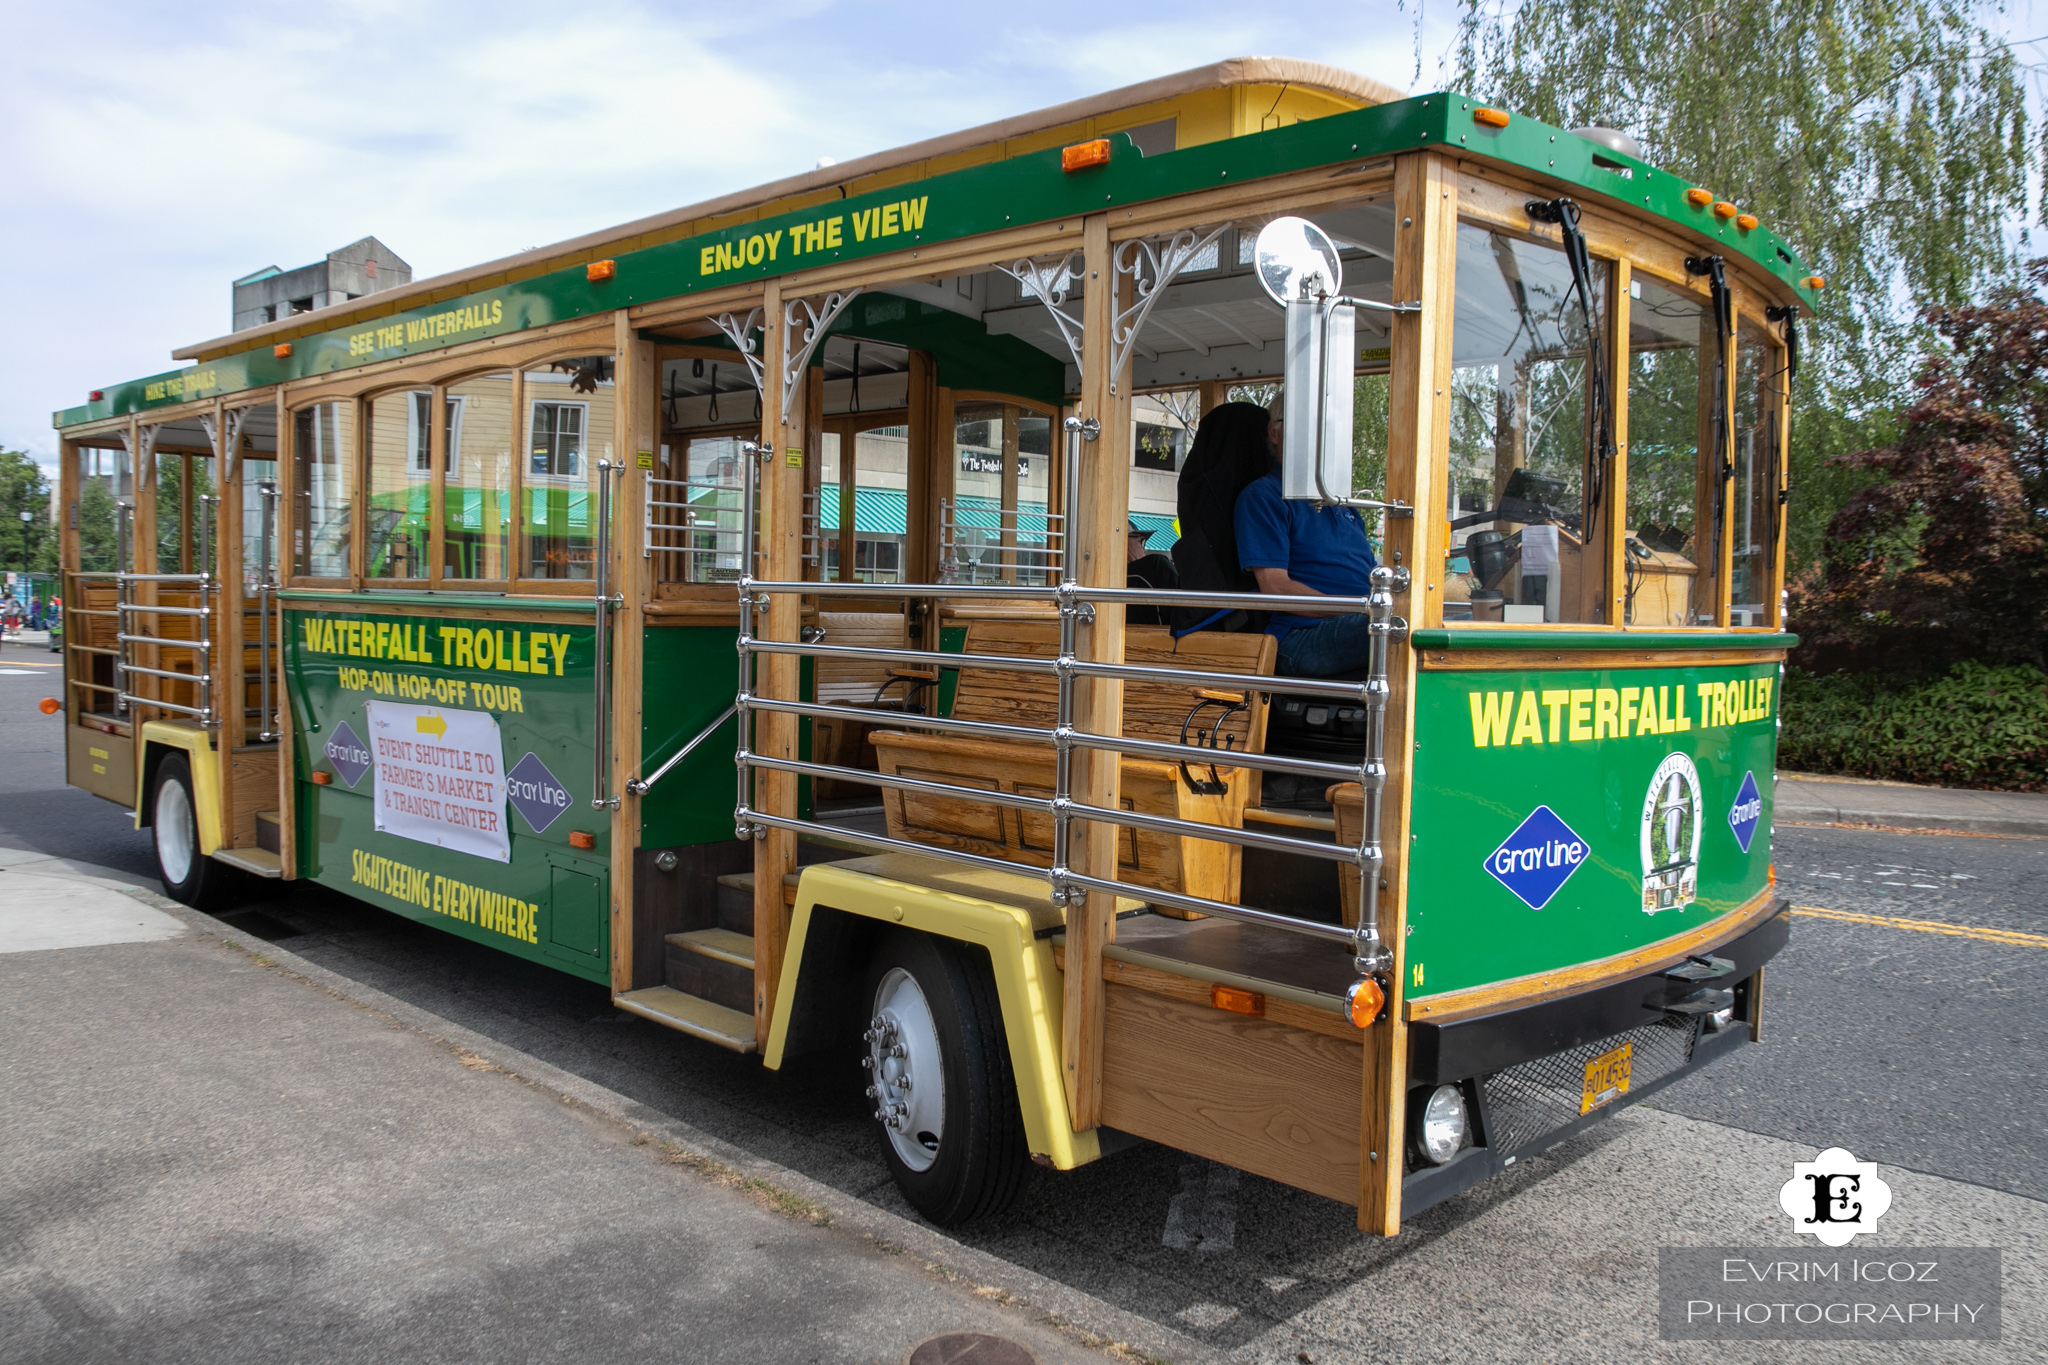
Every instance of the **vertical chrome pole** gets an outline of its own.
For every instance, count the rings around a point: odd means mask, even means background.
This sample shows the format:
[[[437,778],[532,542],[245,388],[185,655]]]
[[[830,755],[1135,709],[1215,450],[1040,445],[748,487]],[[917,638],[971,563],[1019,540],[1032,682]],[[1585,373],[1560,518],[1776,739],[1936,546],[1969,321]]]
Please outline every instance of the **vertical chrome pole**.
[[[592,808],[601,810],[615,807],[618,801],[609,791],[609,638],[612,601],[610,592],[609,561],[611,534],[611,476],[618,467],[607,460],[599,460],[594,467],[597,474],[597,517],[594,567],[596,619],[594,642],[594,690],[593,785]]]
[[[259,480],[258,489],[262,507],[260,530],[259,631],[260,742],[275,742],[278,738],[272,694],[271,595],[275,586],[273,563],[273,527],[277,498],[277,483],[273,480]]]
[[[758,464],[766,450],[759,442],[741,441],[743,471],[740,538],[739,625],[737,640],[738,676],[735,698],[737,748],[735,757],[736,773],[735,838],[752,838],[755,832],[751,821],[750,744],[753,723],[750,710],[752,673],[751,657],[756,559],[754,529]]]
[[[1381,976],[1391,968],[1392,956],[1379,929],[1380,872],[1385,864],[1381,836],[1387,769],[1385,750],[1386,714],[1391,690],[1388,678],[1389,643],[1394,636],[1406,634],[1406,622],[1392,615],[1393,593],[1406,590],[1411,576],[1404,567],[1380,565],[1371,572],[1369,670],[1365,686],[1367,715],[1367,749],[1363,772],[1364,806],[1361,845],[1356,854],[1362,882],[1361,915],[1355,938],[1356,968],[1364,975]]]
[[[1054,846],[1050,879],[1056,901],[1077,905],[1086,892],[1069,885],[1073,730],[1073,696],[1078,629],[1084,610],[1092,620],[1092,607],[1073,598],[1072,591],[1080,586],[1075,578],[1071,557],[1063,555],[1059,607],[1059,657],[1057,661],[1057,713],[1055,731],[1055,788],[1053,800]],[[1063,505],[1066,522],[1070,527],[1077,515],[1081,441],[1094,441],[1101,431],[1098,420],[1068,417],[1063,424],[1067,436],[1064,471]]]

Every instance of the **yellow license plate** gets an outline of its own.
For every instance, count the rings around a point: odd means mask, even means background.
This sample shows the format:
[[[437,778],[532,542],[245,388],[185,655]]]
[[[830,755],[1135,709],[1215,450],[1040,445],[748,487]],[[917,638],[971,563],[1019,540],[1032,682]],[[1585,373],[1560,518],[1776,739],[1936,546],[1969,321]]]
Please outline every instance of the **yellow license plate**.
[[[1607,1104],[1629,1091],[1632,1054],[1632,1043],[1626,1042],[1591,1059],[1585,1064],[1581,1109],[1582,1115]]]

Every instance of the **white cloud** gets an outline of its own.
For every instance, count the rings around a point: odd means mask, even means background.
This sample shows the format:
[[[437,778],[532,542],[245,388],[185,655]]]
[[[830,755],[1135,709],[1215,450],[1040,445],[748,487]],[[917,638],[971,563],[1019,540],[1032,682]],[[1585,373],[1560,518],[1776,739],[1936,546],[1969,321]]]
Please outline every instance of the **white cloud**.
[[[1249,51],[1318,57],[1404,86],[1413,68],[1409,18],[1391,3],[1306,5],[1282,16],[1211,0],[1103,30],[1100,4],[1058,3],[1029,8],[805,2],[705,5],[421,4],[382,0],[279,6],[244,0],[185,10],[93,0],[14,11],[0,63],[0,160],[11,208],[0,216],[0,246],[12,268],[0,277],[0,442],[48,456],[56,447],[47,415],[101,385],[175,368],[169,350],[228,330],[229,280],[270,263],[289,269],[373,233],[427,276],[805,170],[1082,95]]]

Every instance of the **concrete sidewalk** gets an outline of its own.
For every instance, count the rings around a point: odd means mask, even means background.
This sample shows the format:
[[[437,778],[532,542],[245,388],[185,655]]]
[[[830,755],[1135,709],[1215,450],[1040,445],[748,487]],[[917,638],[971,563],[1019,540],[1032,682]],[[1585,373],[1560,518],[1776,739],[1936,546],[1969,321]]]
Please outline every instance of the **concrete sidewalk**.
[[[1992,834],[2048,837],[2048,794],[1980,791],[1781,771],[1778,777],[1773,820],[1787,823],[1865,825]]]
[[[902,1362],[941,1333],[984,1333],[1027,1348],[1030,1354],[944,1355],[947,1360],[1094,1362],[1113,1340],[1186,1361],[1210,1354],[1176,1334],[737,1151],[617,1096],[261,944],[245,948],[226,926],[88,868],[0,848],[0,1315],[0,1359],[16,1362],[545,1360]]]

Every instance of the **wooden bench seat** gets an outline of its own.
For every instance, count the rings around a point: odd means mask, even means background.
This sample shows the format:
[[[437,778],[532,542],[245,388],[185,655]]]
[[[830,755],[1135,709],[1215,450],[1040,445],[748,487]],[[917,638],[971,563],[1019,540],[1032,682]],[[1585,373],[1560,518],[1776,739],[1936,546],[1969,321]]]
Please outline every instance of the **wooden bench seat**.
[[[814,696],[818,703],[865,708],[873,706],[880,688],[891,681],[893,665],[884,662],[821,656],[814,666]],[[826,644],[872,648],[903,649],[910,647],[907,620],[902,612],[819,611],[817,620]],[[871,725],[838,718],[817,718],[812,721],[813,755],[821,762],[847,768],[874,770],[874,752],[865,740]],[[821,800],[871,796],[875,789],[836,779],[820,779],[816,793]],[[899,704],[911,696],[912,684],[900,681],[887,693],[887,699]],[[892,723],[885,712],[877,716],[878,723]],[[929,695],[921,695],[926,705],[930,704]]]
[[[1050,798],[1055,790],[1053,746],[940,734],[877,730],[871,736],[881,772],[958,786]],[[1052,864],[1053,832],[1051,816],[964,799],[885,789],[884,804],[890,836],[1034,866]],[[1241,850],[1236,844],[1122,828],[1119,840],[1119,881],[1235,904],[1239,897]],[[1126,755],[1120,763],[1120,802],[1124,809],[1237,830],[1258,787],[1256,770],[1216,765],[1222,793],[1194,792],[1175,763]],[[1125,659],[1128,663],[1259,676],[1272,675],[1277,644],[1267,635],[1201,632],[1176,641],[1164,628],[1138,627],[1126,631]],[[1057,683],[1052,675],[967,668],[960,670],[951,713],[954,718],[1051,729],[1057,721]],[[1208,694],[1193,685],[1161,682],[1125,682],[1122,732],[1131,737],[1179,743],[1189,711]],[[1056,622],[974,621],[969,624],[964,653],[1056,658]],[[1267,698],[1253,691],[1250,707],[1224,719],[1220,732],[1236,753],[1263,751]],[[1215,727],[1223,707],[1211,705],[1196,721],[1199,728]],[[1190,765],[1197,780],[1210,778],[1207,765]]]

